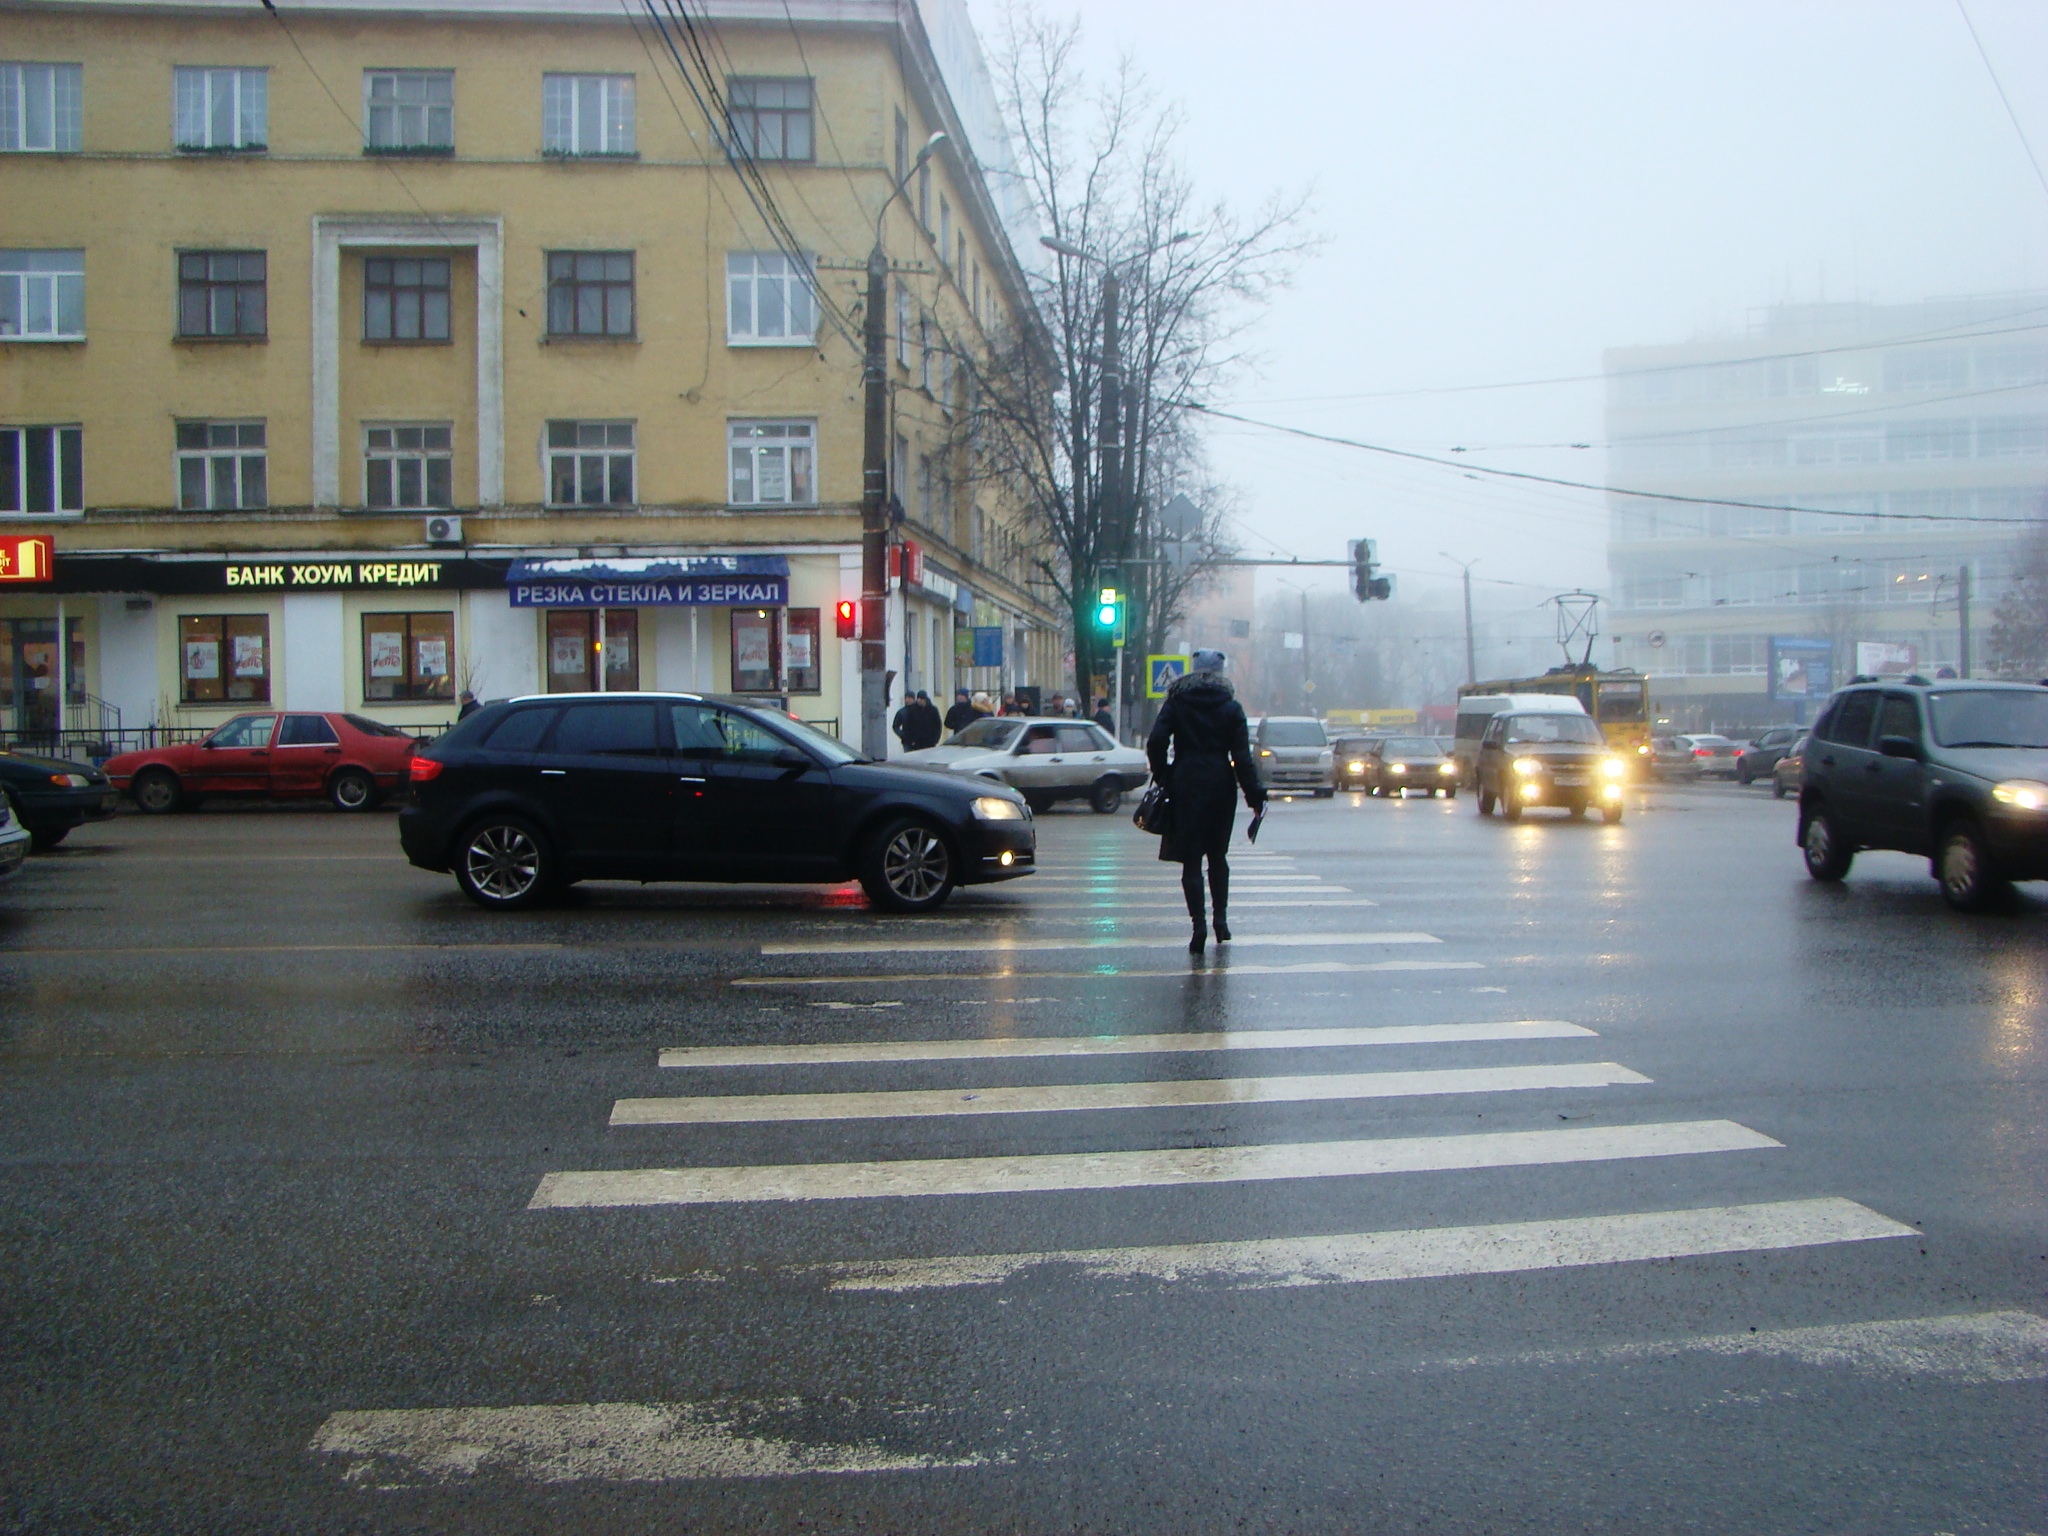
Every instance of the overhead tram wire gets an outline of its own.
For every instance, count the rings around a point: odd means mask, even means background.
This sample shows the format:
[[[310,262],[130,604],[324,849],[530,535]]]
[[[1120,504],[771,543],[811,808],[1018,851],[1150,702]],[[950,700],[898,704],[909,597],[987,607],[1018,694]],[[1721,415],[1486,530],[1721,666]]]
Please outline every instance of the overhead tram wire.
[[[1832,511],[1790,504],[1644,490],[1581,481],[1454,460],[1277,423],[1265,422],[1191,401],[1185,407],[1208,416],[1274,432],[1452,470],[1457,472],[1594,492],[1633,499],[1760,510],[1809,513]],[[1991,518],[1930,513],[1856,512],[1856,517],[1895,521],[1956,523],[1961,522],[2016,527],[2043,522],[2044,518]]]
[[[1958,10],[1962,18],[2017,136],[2044,191],[2048,193],[2048,176],[2029,139],[1986,49],[1963,0],[1956,0]]]

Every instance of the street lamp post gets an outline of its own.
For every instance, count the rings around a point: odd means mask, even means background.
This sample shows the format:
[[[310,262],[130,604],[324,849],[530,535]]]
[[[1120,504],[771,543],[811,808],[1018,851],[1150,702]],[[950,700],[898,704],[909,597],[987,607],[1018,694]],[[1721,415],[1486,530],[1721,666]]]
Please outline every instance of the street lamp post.
[[[1463,579],[1465,645],[1467,666],[1467,685],[1476,683],[1476,667],[1472,608],[1471,567],[1478,562],[1478,558],[1462,562],[1445,552],[1439,552],[1440,557],[1461,566]]]
[[[862,601],[859,644],[861,695],[860,747],[863,754],[878,761],[887,754],[886,693],[887,550],[889,527],[887,500],[887,383],[886,360],[889,267],[883,244],[883,222],[889,208],[948,136],[942,131],[934,133],[920,149],[911,168],[894,185],[875,217],[875,238],[867,264],[867,292],[863,342],[864,430],[862,519]]]

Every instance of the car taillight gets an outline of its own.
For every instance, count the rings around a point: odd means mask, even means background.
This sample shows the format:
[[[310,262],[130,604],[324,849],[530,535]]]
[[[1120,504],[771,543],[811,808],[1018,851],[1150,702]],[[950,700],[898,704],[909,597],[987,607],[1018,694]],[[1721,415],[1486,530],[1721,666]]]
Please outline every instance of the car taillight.
[[[444,765],[441,761],[416,755],[410,760],[410,780],[414,783],[421,783],[433,780],[443,771]]]
[[[1700,748],[1696,747],[1693,751],[1693,755],[1697,757],[1708,757],[1713,755],[1712,749]]]

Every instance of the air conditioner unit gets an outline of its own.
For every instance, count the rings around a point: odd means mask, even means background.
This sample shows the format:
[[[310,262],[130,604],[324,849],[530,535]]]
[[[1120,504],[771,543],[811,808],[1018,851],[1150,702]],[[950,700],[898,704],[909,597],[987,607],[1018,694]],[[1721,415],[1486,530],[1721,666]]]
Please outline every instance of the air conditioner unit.
[[[462,519],[458,516],[441,515],[426,518],[424,526],[425,541],[431,545],[460,545],[463,541]]]

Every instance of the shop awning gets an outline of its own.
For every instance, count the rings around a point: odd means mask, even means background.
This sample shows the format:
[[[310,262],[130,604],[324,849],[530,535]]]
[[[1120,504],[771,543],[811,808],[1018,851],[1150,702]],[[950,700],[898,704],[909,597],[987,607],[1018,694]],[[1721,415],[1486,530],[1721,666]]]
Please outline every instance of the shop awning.
[[[746,555],[525,559],[512,561],[506,582],[513,607],[674,606],[782,606],[788,602],[788,559],[781,555]]]

